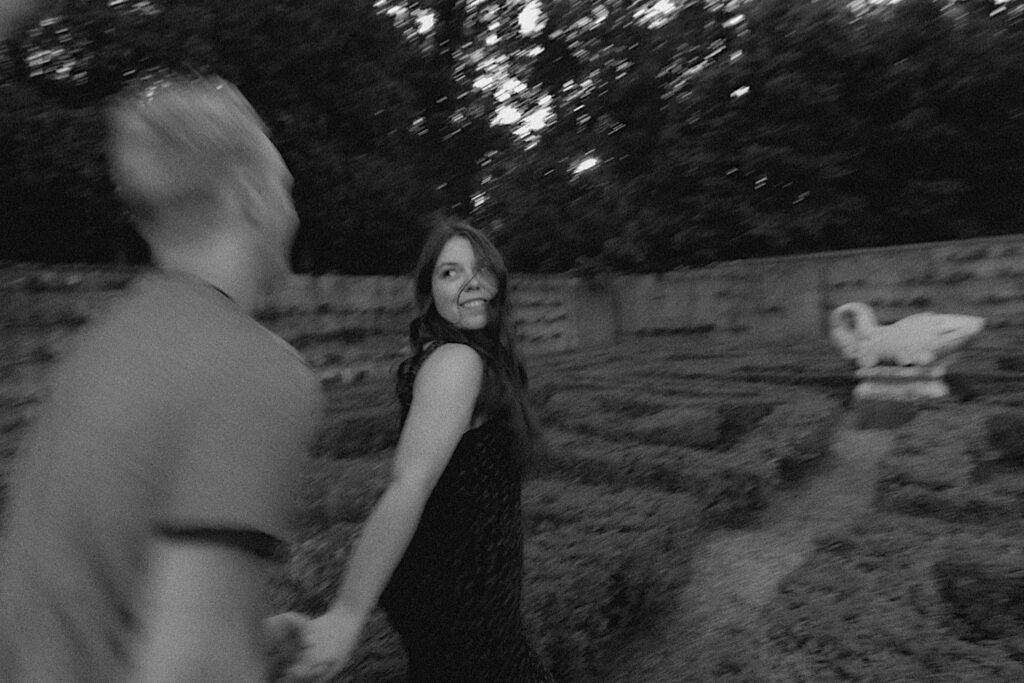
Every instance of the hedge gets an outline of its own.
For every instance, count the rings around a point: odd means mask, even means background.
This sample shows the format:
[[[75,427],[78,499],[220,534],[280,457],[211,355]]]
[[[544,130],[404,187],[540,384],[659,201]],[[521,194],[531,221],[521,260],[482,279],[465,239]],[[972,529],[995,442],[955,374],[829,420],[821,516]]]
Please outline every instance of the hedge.
[[[757,512],[765,507],[774,489],[800,478],[811,468],[828,457],[833,433],[841,415],[841,407],[837,401],[823,397],[812,399],[803,399],[780,405],[713,463],[718,471],[704,495],[704,520],[709,525],[737,526],[748,523]]]
[[[832,436],[842,416],[842,408],[838,401],[823,396],[814,398],[803,398],[792,402],[780,404],[739,442],[737,449],[754,454],[757,458],[772,463],[783,481],[790,481],[801,478],[808,469],[828,457]]]
[[[607,654],[615,651],[615,643],[652,624],[673,606],[677,590],[689,579],[691,558],[699,523],[699,507],[691,496],[639,489],[613,490],[606,487],[575,485],[540,479],[525,486],[523,500],[527,533],[524,608],[527,623],[540,653],[560,681],[598,681],[602,666],[607,664]]]
[[[302,537],[293,544],[288,562],[274,573],[271,584],[273,603],[279,611],[292,610],[310,614],[319,614],[326,610],[336,593],[353,543],[359,532],[360,525],[341,522],[318,531],[306,530]],[[405,667],[404,654],[397,636],[390,628],[381,610],[374,610],[360,643],[345,671],[337,680],[349,683],[371,681],[379,683],[405,681]]]
[[[893,453],[882,461],[878,486],[879,505],[884,509],[922,516],[931,516],[950,521],[969,521],[995,523],[1024,516],[1024,469],[1016,460],[1015,445],[1008,443],[1007,438],[1015,433],[1015,418],[1006,418],[1000,409],[989,406],[967,406],[959,405],[923,411],[898,432]]]
[[[956,525],[936,520],[870,512],[845,532],[824,536],[807,562],[783,581],[775,599],[765,610],[769,643],[764,651],[777,680],[805,682],[844,680],[869,681],[999,681],[1024,680],[1024,625],[1012,619],[1020,608],[989,598],[988,607],[1002,604],[1008,611],[991,615],[1004,637],[1001,641],[971,636],[970,629],[963,627],[965,598],[987,592],[952,591],[957,558],[991,559],[1015,554],[1019,560],[1020,536],[975,526]]]
[[[400,429],[398,407],[373,406],[359,410],[349,410],[327,416],[315,440],[311,453],[314,458],[342,459],[365,456],[386,449],[392,448],[396,445]]]
[[[763,508],[776,485],[777,476],[773,464],[752,449],[723,451],[647,444],[639,441],[613,441],[603,437],[552,429],[548,436],[553,456],[542,467],[541,475],[614,488],[640,487],[658,491],[689,494],[701,505],[704,523],[741,525],[751,520],[758,510]]]
[[[640,624],[653,624],[672,603],[672,597],[689,576],[689,565],[699,521],[699,506],[691,496],[640,489],[619,489],[537,479],[524,486],[525,557],[524,616],[539,653],[563,681],[591,680],[605,663],[604,656],[615,642],[630,636]],[[274,577],[274,600],[279,609],[292,609],[315,614],[325,609],[333,597],[359,526],[387,482],[389,461],[382,457],[317,462],[304,479],[302,509],[296,519],[300,534],[288,562]],[[378,612],[342,681],[391,680],[405,669],[399,643]]]
[[[710,525],[745,525],[766,505],[774,489],[803,475],[807,470],[828,455],[831,438],[842,410],[837,401],[821,396],[781,404],[765,417],[770,405],[762,401],[727,402],[702,408],[709,447],[693,448],[685,438],[646,438],[646,424],[639,431],[625,426],[607,427],[609,416],[599,414],[586,418],[570,419],[547,431],[552,452],[550,461],[542,464],[542,473],[588,483],[618,486],[637,486],[692,494],[702,503],[704,521]],[[559,415],[592,407],[585,395],[580,401],[556,407]],[[687,421],[678,429],[691,435]],[[646,418],[660,419],[667,410]]]

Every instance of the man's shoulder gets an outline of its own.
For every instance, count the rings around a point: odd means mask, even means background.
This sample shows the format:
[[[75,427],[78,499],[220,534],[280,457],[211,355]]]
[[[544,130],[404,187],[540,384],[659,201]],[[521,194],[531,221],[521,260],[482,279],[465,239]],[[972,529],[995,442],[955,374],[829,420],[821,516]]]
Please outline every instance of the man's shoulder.
[[[310,390],[319,384],[318,377],[299,352],[218,291],[206,285],[150,274],[137,279],[120,304],[102,324],[106,339],[118,338],[124,343],[139,347],[140,352],[157,360],[164,356],[184,372],[198,368],[212,379],[229,375],[243,376],[247,381],[280,387],[293,386],[301,390]]]

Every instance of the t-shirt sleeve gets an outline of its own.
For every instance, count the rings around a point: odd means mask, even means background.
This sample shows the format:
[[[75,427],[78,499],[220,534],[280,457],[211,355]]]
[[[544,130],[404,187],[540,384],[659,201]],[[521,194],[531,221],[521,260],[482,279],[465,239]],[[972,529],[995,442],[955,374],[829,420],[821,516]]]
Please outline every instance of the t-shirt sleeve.
[[[250,356],[211,371],[215,376],[207,377],[197,403],[190,408],[178,461],[167,466],[166,500],[154,523],[176,527],[230,527],[261,532],[286,541],[288,537],[288,522],[295,500],[297,481],[320,416],[321,393],[312,373],[295,358],[254,358]]]

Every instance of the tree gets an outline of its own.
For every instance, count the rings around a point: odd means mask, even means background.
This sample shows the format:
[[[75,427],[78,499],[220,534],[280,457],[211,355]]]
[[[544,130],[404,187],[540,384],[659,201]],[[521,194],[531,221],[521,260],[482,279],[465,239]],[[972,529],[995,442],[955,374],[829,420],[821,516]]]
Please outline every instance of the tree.
[[[14,163],[1,184],[9,242],[16,257],[95,257],[137,253],[101,168],[100,102],[130,79],[172,68],[220,74],[239,84],[266,120],[296,178],[296,198],[302,223],[294,259],[300,271],[397,272],[408,268],[422,238],[422,216],[439,209],[467,215],[493,235],[518,270],[594,269],[663,270],[724,259],[1018,231],[1024,200],[1024,0],[907,0],[877,4],[856,0],[374,0],[254,0],[244,6],[228,0],[65,0],[66,13],[42,23],[1,55],[0,150]]]
[[[102,113],[105,99],[137,77],[159,78],[163,72],[216,73],[237,84],[264,118],[296,179],[296,204],[302,222],[294,255],[301,271],[400,272],[410,268],[422,234],[421,216],[460,201],[444,188],[471,186],[476,167],[437,164],[418,135],[430,95],[422,90],[444,81],[431,74],[431,61],[404,41],[391,21],[377,13],[369,3],[326,0],[258,0],[243,5],[229,0],[181,0],[174,3],[74,0],[65,14],[45,20],[8,48],[3,87],[9,95],[0,106],[0,147],[8,152],[14,172],[4,179],[10,257],[34,260],[108,260],[127,231],[127,220],[117,206],[102,163]]]
[[[759,0],[747,3],[719,26],[730,29],[706,45],[714,48],[697,67],[669,66],[668,71],[688,76],[674,89],[658,135],[660,153],[623,185],[643,212],[643,225],[632,225],[609,246],[608,259],[630,253],[641,268],[663,268],[717,259],[939,239],[1015,230],[1009,216],[1020,209],[1021,152],[1020,23],[1007,12],[958,14],[931,0],[912,0],[860,10],[844,2]]]

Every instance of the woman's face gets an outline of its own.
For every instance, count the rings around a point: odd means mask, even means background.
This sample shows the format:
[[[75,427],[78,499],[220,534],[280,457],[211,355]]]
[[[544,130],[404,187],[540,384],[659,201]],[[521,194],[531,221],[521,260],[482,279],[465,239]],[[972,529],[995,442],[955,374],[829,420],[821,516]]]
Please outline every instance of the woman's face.
[[[432,274],[432,293],[434,304],[439,314],[459,329],[476,330],[484,328],[488,321],[489,303],[498,292],[497,278],[490,268],[478,264],[476,254],[469,240],[461,236],[455,236],[448,241],[440,252]]]

